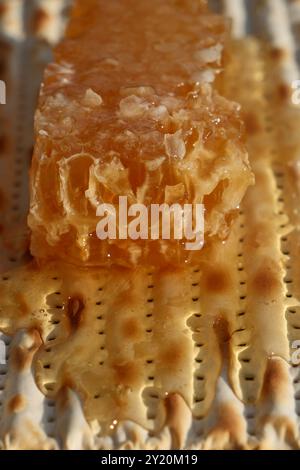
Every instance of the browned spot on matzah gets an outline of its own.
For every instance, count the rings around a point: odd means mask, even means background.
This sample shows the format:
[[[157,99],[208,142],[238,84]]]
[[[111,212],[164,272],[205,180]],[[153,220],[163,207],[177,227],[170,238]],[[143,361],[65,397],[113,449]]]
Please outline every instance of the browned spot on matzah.
[[[252,283],[253,288],[255,293],[261,297],[268,298],[272,297],[277,298],[278,291],[281,287],[281,283],[278,277],[278,268],[275,263],[271,259],[270,261],[266,260],[265,264],[260,267],[253,278]]]
[[[165,346],[160,355],[159,359],[164,367],[168,367],[171,371],[172,370],[180,368],[185,359],[185,356],[184,351],[182,345],[178,342],[173,341],[175,342],[171,342]]]
[[[19,316],[27,316],[30,312],[29,306],[28,305],[25,299],[25,295],[20,292],[19,292],[15,294],[15,302]]]
[[[115,364],[114,363],[113,368],[115,372],[115,381],[118,385],[122,385],[127,387],[134,386],[138,381],[139,377],[139,373],[138,366],[132,362],[128,362],[124,364]]]
[[[230,286],[230,274],[224,270],[219,268],[214,269],[210,269],[204,270],[203,277],[204,285],[204,289],[210,292],[220,293],[226,291]]]
[[[11,413],[17,413],[21,411],[25,408],[26,404],[26,400],[25,397],[20,394],[16,394],[8,401],[7,406],[7,410]]]
[[[141,332],[141,327],[137,319],[133,318],[127,318],[129,319],[125,319],[122,325],[122,334],[126,339],[131,340],[138,340],[141,336],[142,330]]]
[[[217,337],[218,341],[219,344],[222,345],[230,340],[229,325],[227,319],[221,316],[219,316],[214,322],[213,327]]]
[[[229,351],[229,344],[230,338],[229,325],[227,319],[220,315],[220,316],[216,318],[213,325],[214,331],[216,335],[223,360],[227,360],[228,359]]]
[[[83,296],[77,295],[75,296],[69,297],[66,308],[66,314],[68,318],[70,325],[71,330],[74,332],[76,331],[81,323],[83,318],[84,306],[84,301],[82,297]]]

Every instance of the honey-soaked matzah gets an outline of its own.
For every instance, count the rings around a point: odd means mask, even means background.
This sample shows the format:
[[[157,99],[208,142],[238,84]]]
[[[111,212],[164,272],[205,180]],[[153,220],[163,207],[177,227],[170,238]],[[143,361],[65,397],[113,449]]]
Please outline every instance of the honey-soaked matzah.
[[[300,116],[299,107],[292,105],[289,85],[284,79],[282,72],[288,60],[284,51],[250,39],[233,43],[220,87],[221,94],[240,103],[247,130],[250,161],[256,180],[240,207],[240,213],[226,242],[205,245],[197,266],[167,270],[114,268],[107,269],[75,268],[59,261],[40,266],[34,262],[4,275],[0,284],[0,329],[9,335],[19,331],[11,346],[5,411],[1,420],[0,431],[3,448],[163,449],[176,448],[207,449],[299,449],[299,366],[292,364],[293,342],[299,339],[300,316],[299,299],[298,166],[299,140],[297,128]],[[44,395],[55,412],[54,424],[40,427],[41,418],[37,411]],[[30,371],[34,371],[35,387]]]

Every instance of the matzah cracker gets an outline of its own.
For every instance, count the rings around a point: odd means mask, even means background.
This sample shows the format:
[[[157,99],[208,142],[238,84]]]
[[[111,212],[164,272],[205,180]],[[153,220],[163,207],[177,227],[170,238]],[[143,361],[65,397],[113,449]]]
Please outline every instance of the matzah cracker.
[[[55,399],[57,410],[56,428],[49,433],[54,434],[63,448],[183,448],[202,449],[258,448],[262,449],[299,448],[299,435],[296,404],[299,397],[297,370],[290,367],[292,340],[298,339],[297,330],[299,326],[298,281],[296,257],[298,252],[297,219],[297,129],[298,109],[292,105],[281,72],[284,63],[282,55],[253,40],[235,44],[233,58],[226,69],[222,92],[242,103],[248,130],[251,163],[255,171],[257,182],[246,198],[239,218],[226,245],[216,245],[203,252],[203,259],[199,267],[174,273],[165,272],[158,274],[139,271],[121,279],[116,274],[113,291],[109,286],[94,296],[92,310],[98,314],[98,308],[110,313],[111,324],[105,319],[102,330],[95,330],[90,346],[91,353],[97,341],[103,341],[112,348],[110,331],[119,333],[120,317],[102,303],[106,291],[108,304],[113,301],[114,293],[132,286],[125,299],[129,306],[134,304],[133,313],[147,312],[150,332],[140,331],[143,340],[125,340],[126,349],[117,352],[119,358],[133,351],[127,345],[134,343],[134,354],[143,353],[147,348],[147,334],[157,338],[158,351],[165,347],[164,338],[185,338],[182,349],[185,362],[184,375],[180,372],[180,353],[173,365],[175,372],[172,376],[163,369],[163,361],[144,364],[150,379],[143,384],[136,403],[144,403],[133,411],[147,416],[147,424],[138,424],[129,419],[111,425],[113,429],[108,430],[95,421],[100,404],[90,406],[92,397],[75,388],[72,381],[82,384],[81,377],[87,367],[74,366],[73,349],[76,345],[66,307],[62,310],[56,300],[69,295],[76,279],[86,279],[86,271],[65,274],[65,267],[53,264],[37,276],[36,289],[31,287],[34,270],[25,269],[26,286],[23,268],[14,274],[16,282],[12,279],[2,282],[2,291],[9,294],[3,301],[2,327],[7,333],[23,326],[29,329],[29,339],[37,329],[46,344],[34,358],[37,383],[47,395]],[[84,341],[82,331],[92,330],[93,317],[89,315],[88,326],[80,323],[80,288],[76,295],[65,302],[74,314],[73,323],[78,324],[77,337]],[[4,447],[25,447],[22,429],[12,435],[9,424],[2,434]],[[54,344],[54,373],[46,361],[49,342]],[[89,279],[85,285],[103,289],[101,274],[98,279]],[[13,283],[22,294],[16,303],[14,289],[6,288]],[[72,370],[73,378],[65,376],[64,364]],[[49,445],[41,432],[40,449]],[[136,298],[135,287],[145,294],[142,300]],[[10,370],[14,372],[15,356],[12,350]],[[25,354],[27,369],[33,358],[31,354]],[[30,392],[20,384],[21,395],[27,396]],[[148,397],[149,384],[155,383],[155,390]],[[23,315],[15,315],[17,302]],[[90,287],[84,293],[84,299],[89,298]],[[58,319],[62,319],[62,325],[51,325]],[[123,314],[122,301],[116,312]],[[166,396],[162,395],[165,390],[173,390]],[[103,271],[103,278],[108,281],[107,272]],[[61,388],[62,378],[67,382]],[[66,343],[64,355],[63,339]],[[95,401],[103,400],[100,395]],[[84,411],[82,415],[80,400]]]

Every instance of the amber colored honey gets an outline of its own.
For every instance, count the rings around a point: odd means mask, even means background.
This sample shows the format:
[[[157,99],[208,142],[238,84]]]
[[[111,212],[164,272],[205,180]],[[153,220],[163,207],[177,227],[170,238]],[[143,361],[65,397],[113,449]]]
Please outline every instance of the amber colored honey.
[[[238,205],[252,179],[244,146],[244,130],[237,105],[221,97],[212,82],[222,69],[222,55],[226,32],[226,23],[223,18],[210,12],[204,1],[149,0],[129,0],[123,1],[87,0],[76,3],[65,38],[55,51],[55,61],[46,70],[36,117],[36,141],[31,173],[31,205],[29,223],[32,233],[31,252],[39,259],[65,259],[76,264],[93,265],[180,264],[193,261],[195,255],[186,251],[182,242],[170,239],[169,243],[158,241],[100,241],[95,235],[97,222],[96,209],[101,202],[116,204],[119,196],[128,196],[129,202],[143,203],[147,206],[153,203],[203,203],[207,204],[205,225],[206,239],[227,237]],[[167,194],[172,194],[173,201],[167,201]]]

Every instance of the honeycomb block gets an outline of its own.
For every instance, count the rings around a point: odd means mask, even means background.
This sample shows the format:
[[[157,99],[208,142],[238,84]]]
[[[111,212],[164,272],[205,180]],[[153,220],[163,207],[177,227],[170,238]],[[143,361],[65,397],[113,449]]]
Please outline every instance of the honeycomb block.
[[[171,240],[101,240],[96,236],[97,208],[102,202],[112,204],[118,209],[119,196],[127,196],[129,203],[156,204],[205,204],[205,239],[226,238],[240,202],[252,179],[244,143],[244,131],[237,104],[227,100],[218,93],[215,78],[222,82],[223,50],[227,32],[226,21],[220,16],[210,13],[205,1],[183,0],[129,0],[123,1],[87,0],[76,2],[64,41],[56,48],[54,61],[46,70],[35,121],[36,141],[31,172],[31,201],[29,224],[32,231],[31,248],[33,255],[39,259],[62,258],[76,264],[95,265],[118,264],[128,266],[139,264],[178,264],[199,259],[199,251],[187,251],[183,242],[171,236]]]

